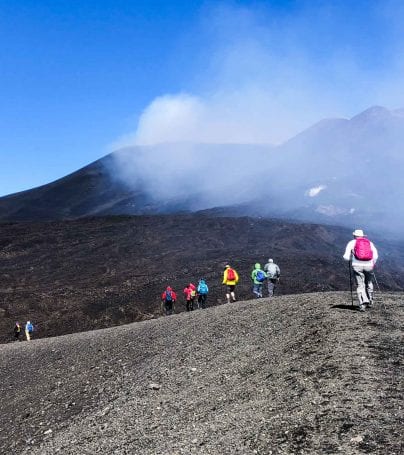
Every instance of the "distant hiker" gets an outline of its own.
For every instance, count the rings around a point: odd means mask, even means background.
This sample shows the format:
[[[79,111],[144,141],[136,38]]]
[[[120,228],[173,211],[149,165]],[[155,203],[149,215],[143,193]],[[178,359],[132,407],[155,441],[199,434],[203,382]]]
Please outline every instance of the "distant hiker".
[[[16,340],[21,341],[22,341],[21,337],[22,333],[22,328],[19,322],[18,321],[15,323],[14,330],[14,335]]]
[[[193,311],[194,307],[194,303],[196,295],[196,288],[194,284],[190,283],[183,291],[185,295],[186,299],[186,310],[189,311]]]
[[[175,309],[175,303],[177,299],[176,293],[174,291],[170,286],[167,286],[166,290],[163,292],[161,297],[162,299],[162,308],[165,315],[172,315]]]
[[[251,278],[253,282],[253,292],[256,297],[257,298],[261,298],[263,297],[262,292],[263,283],[267,277],[266,273],[261,269],[261,267],[260,263],[256,263],[254,268],[252,272],[251,273]]]
[[[236,301],[235,291],[235,287],[239,281],[239,277],[236,271],[227,264],[224,271],[222,284],[226,285],[227,286],[227,290],[226,295],[227,303],[230,303],[231,298],[233,302]]]
[[[209,290],[208,286],[206,282],[203,278],[199,280],[199,281],[197,289],[198,297],[198,307],[204,309],[206,305],[207,296],[209,291]]]
[[[278,265],[274,263],[273,259],[269,258],[268,263],[264,266],[264,270],[266,273],[268,280],[268,294],[271,298],[274,294],[276,286],[279,281],[280,277],[280,269]]]
[[[34,328],[32,323],[29,321],[28,320],[25,326],[25,330],[26,340],[29,341],[31,340]]]
[[[351,265],[353,270],[357,285],[357,293],[359,301],[359,311],[365,311],[365,306],[371,307],[373,300],[373,284],[372,279],[374,266],[378,258],[378,251],[372,242],[366,238],[366,237],[362,229],[356,229],[353,233],[354,239],[347,244],[343,258],[347,261],[351,261]]]

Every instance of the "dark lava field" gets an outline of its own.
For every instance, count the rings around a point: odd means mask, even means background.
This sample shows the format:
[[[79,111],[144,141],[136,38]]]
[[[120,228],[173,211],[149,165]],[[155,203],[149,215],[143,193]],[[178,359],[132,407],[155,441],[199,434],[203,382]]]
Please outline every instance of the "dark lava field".
[[[184,312],[185,304],[182,291],[189,282],[196,282],[204,276],[210,288],[208,303],[210,307],[223,303],[225,293],[221,282],[224,265],[228,262],[241,274],[236,296],[241,300],[252,299],[250,273],[256,261],[263,265],[270,256],[280,266],[282,275],[278,291],[281,295],[320,291],[349,290],[348,265],[341,258],[352,231],[344,228],[311,224],[297,224],[268,219],[217,217],[206,214],[156,216],[115,216],[63,221],[32,223],[0,223],[0,342],[13,341],[13,326],[16,321],[24,322],[29,319],[34,322],[36,329],[34,337],[45,337],[77,332],[155,318],[160,315],[160,295],[167,285],[173,286],[179,296],[176,312]],[[404,291],[404,247],[378,238],[372,238],[381,253],[376,271],[381,290]]]

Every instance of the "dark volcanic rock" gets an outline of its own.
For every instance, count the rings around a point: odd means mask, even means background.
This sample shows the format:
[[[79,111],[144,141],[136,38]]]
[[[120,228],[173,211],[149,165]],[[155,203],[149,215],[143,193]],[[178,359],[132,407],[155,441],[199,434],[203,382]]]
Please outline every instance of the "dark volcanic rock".
[[[242,302],[125,326],[66,336],[0,346],[0,393],[3,398],[0,419],[0,452],[32,454],[177,454],[366,454],[402,454],[403,398],[403,359],[402,328],[404,320],[403,294],[377,294],[375,307],[364,314],[351,310],[349,293],[319,293],[277,297],[270,303],[266,300]]]
[[[238,299],[252,298],[250,273],[256,261],[263,263],[272,256],[282,269],[282,278],[278,289],[281,294],[349,289],[348,267],[341,257],[346,243],[351,237],[351,231],[341,228],[308,224],[292,224],[281,221],[246,218],[211,217],[207,215],[193,215],[167,216],[118,217],[96,218],[61,222],[0,224],[0,341],[12,340],[14,321],[24,322],[29,318],[37,326],[35,337],[52,336],[153,318],[160,315],[160,294],[169,283],[179,292],[178,312],[185,308],[182,291],[189,282],[205,276],[210,287],[209,306],[223,303],[224,290],[221,284],[223,267],[228,260],[240,272],[240,283],[237,289]],[[382,289],[404,290],[404,248],[375,238],[381,257],[378,264],[377,275]]]

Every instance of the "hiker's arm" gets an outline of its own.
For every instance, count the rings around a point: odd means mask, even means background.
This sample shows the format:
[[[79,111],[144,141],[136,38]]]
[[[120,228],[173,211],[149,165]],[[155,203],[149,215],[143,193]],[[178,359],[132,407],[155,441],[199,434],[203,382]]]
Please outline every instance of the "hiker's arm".
[[[347,261],[349,261],[351,258],[352,251],[354,247],[354,242],[356,241],[351,241],[347,244],[345,252],[343,256],[343,258]]]
[[[372,241],[371,244],[371,249],[373,253],[373,262],[375,265],[378,259],[378,252],[376,248],[373,243]]]

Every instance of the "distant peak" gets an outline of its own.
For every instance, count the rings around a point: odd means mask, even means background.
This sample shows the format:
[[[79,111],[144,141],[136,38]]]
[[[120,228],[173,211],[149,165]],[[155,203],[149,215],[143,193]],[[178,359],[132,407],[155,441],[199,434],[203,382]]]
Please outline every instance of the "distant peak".
[[[354,121],[359,120],[370,120],[379,118],[383,118],[392,116],[393,114],[391,111],[386,108],[382,106],[373,106],[358,114],[350,119]]]

